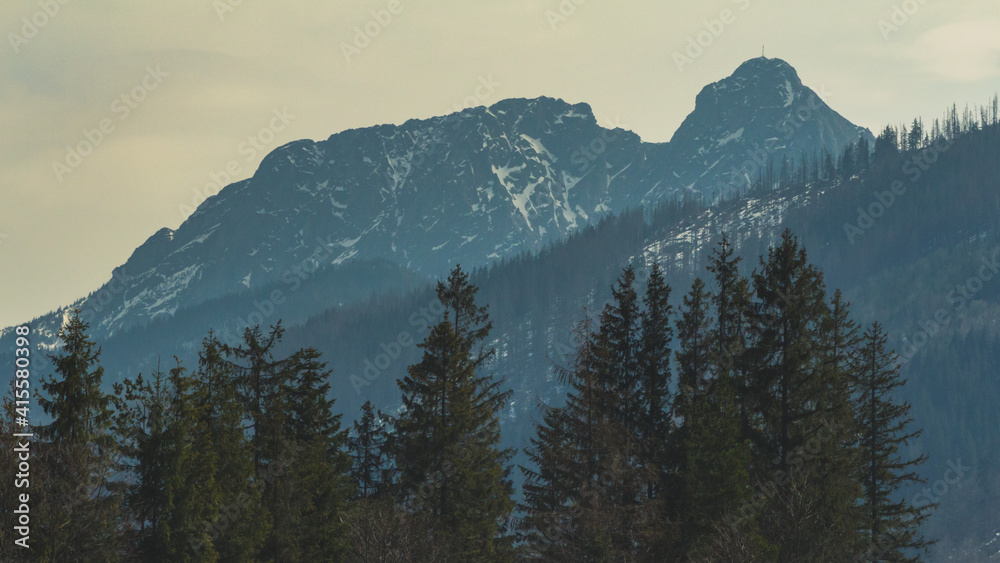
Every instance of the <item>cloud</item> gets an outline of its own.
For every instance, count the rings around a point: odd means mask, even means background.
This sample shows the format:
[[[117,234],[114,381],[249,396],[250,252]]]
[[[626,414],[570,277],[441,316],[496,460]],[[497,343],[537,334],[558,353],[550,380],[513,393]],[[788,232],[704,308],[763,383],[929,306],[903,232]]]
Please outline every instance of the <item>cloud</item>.
[[[1000,33],[996,33],[1000,26],[1000,19],[981,19],[979,20],[949,23],[935,28],[924,33],[913,43],[900,48],[900,55],[916,63],[920,71],[950,80],[965,82],[973,82],[1000,76]]]

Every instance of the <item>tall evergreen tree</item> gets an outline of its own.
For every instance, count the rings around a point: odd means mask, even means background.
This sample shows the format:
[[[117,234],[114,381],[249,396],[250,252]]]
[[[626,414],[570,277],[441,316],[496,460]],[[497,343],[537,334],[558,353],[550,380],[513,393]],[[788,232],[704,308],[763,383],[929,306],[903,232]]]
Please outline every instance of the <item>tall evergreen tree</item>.
[[[805,430],[815,423],[815,403],[822,384],[818,378],[815,352],[819,349],[821,322],[825,315],[825,291],[821,273],[807,261],[805,253],[794,236],[787,230],[783,233],[780,245],[769,249],[767,261],[761,258],[760,271],[753,274],[753,285],[759,313],[756,318],[759,337],[750,351],[753,371],[749,375],[749,401],[760,417],[759,424],[753,437],[761,470],[768,474],[776,470],[788,472],[793,451],[805,441]]]
[[[675,360],[677,368],[678,388],[674,403],[674,414],[682,420],[690,418],[690,412],[706,391],[711,375],[711,354],[714,348],[710,330],[710,297],[703,281],[696,277],[688,294],[683,297],[683,307],[676,326],[678,341],[678,349],[675,353]],[[685,442],[688,425],[682,424],[678,431],[677,442],[678,449]]]
[[[289,367],[294,377],[287,391],[290,419],[288,451],[290,459],[286,460],[286,468],[276,480],[282,485],[273,489],[282,491],[290,497],[287,503],[280,504],[283,510],[272,512],[274,523],[272,535],[265,549],[264,558],[279,561],[340,561],[347,551],[347,529],[343,519],[347,500],[354,495],[354,485],[350,476],[351,460],[345,449],[347,434],[340,426],[341,415],[333,413],[334,401],[328,397],[330,372],[315,349],[307,348],[296,352]]]
[[[500,391],[501,381],[477,372],[493,352],[483,346],[491,325],[486,309],[475,304],[476,287],[467,281],[467,275],[456,266],[445,283],[438,283],[437,294],[444,308],[442,317],[419,346],[424,350],[420,363],[408,367],[408,376],[398,382],[403,395],[404,412],[395,420],[393,441],[400,482],[406,506],[415,512],[433,515],[434,535],[453,547],[453,555],[462,560],[510,560],[513,551],[505,531],[513,506],[508,462],[513,452],[499,448],[500,432],[499,413],[506,403],[511,391]]]
[[[199,356],[199,367],[194,383],[193,402],[199,413],[200,440],[198,448],[202,453],[213,452],[215,459],[215,483],[218,512],[205,523],[212,547],[219,555],[219,561],[232,563],[256,560],[270,528],[268,516],[261,503],[262,480],[258,478],[255,470],[253,448],[244,428],[244,410],[235,375],[223,356],[223,346],[212,332],[203,341]],[[209,547],[208,541],[192,541],[191,546],[196,555]]]
[[[358,498],[363,499],[386,496],[392,484],[392,479],[386,432],[382,420],[381,412],[377,415],[371,401],[366,401],[363,405],[360,419],[354,422],[352,435],[348,440],[348,447],[353,461],[351,473],[356,485]]]
[[[801,459],[810,465],[817,519],[823,529],[822,542],[812,547],[826,558],[848,558],[860,552],[860,540],[856,531],[859,515],[857,501],[861,491],[854,469],[858,462],[855,445],[857,433],[851,406],[852,359],[859,342],[856,323],[850,318],[850,306],[844,301],[840,290],[835,290],[821,325],[820,347],[817,351],[819,364],[816,374],[819,385],[815,401],[818,422],[810,428],[810,437],[799,450]]]
[[[772,491],[770,508],[760,516],[766,539],[782,546],[780,561],[837,559],[850,549],[851,542],[843,539],[850,527],[851,486],[841,469],[844,430],[850,427],[849,414],[838,408],[845,400],[844,389],[835,370],[831,370],[823,352],[829,316],[822,274],[809,263],[796,238],[786,229],[779,245],[769,249],[767,260],[761,259],[761,268],[753,277],[759,315],[757,319],[759,335],[749,350],[750,376],[747,396],[758,422],[750,425],[754,448],[754,479],[760,486]]]
[[[38,403],[53,421],[37,429],[43,442],[39,449],[39,462],[46,466],[45,473],[53,477],[41,483],[43,489],[35,505],[40,507],[35,530],[38,540],[33,548],[42,561],[101,560],[114,557],[120,548],[122,488],[112,479],[119,453],[111,431],[113,413],[111,396],[100,389],[104,370],[100,364],[100,349],[87,334],[88,325],[81,319],[76,309],[59,332],[60,353],[48,356],[55,367],[55,373],[42,380],[41,387],[45,394],[38,396]],[[53,478],[69,474],[73,479]]]
[[[707,269],[713,274],[716,290],[711,296],[716,318],[711,337],[714,344],[709,357],[715,373],[729,376],[738,409],[741,434],[742,438],[749,438],[751,421],[747,409],[748,375],[745,357],[751,336],[748,329],[752,296],[747,279],[739,273],[740,257],[736,256],[728,235],[724,233],[710,257]]]
[[[242,343],[236,347],[224,344],[219,347],[225,359],[226,369],[232,373],[237,389],[240,393],[253,446],[254,467],[258,475],[264,474],[268,465],[273,463],[281,464],[285,453],[284,446],[290,426],[287,399],[291,380],[294,374],[289,368],[293,358],[274,359],[274,348],[281,340],[284,330],[279,322],[265,336],[258,325],[245,330]]]
[[[245,330],[243,343],[239,347],[222,346],[221,351],[232,358],[225,363],[241,396],[252,438],[255,483],[260,489],[262,507],[269,521],[269,531],[259,556],[265,560],[293,560],[301,558],[337,557],[346,550],[347,529],[342,523],[341,514],[351,493],[349,456],[343,451],[347,434],[340,429],[340,416],[332,414],[333,401],[327,398],[329,372],[314,349],[302,349],[283,359],[276,359],[273,352],[284,334],[279,321],[265,336],[257,326]]]
[[[643,445],[641,463],[647,474],[646,498],[650,500],[661,496],[668,469],[671,464],[667,447],[671,430],[669,390],[671,380],[670,357],[673,334],[671,323],[673,309],[669,302],[671,288],[665,283],[663,273],[658,264],[654,263],[647,281],[646,293],[643,300],[644,308],[641,314],[641,336],[637,365],[640,377],[639,412],[637,435]]]
[[[861,508],[863,512],[862,531],[866,544],[865,555],[873,561],[917,561],[932,543],[920,534],[921,525],[935,505],[915,506],[899,494],[904,488],[924,481],[914,469],[926,460],[926,454],[908,459],[900,450],[921,434],[921,430],[911,430],[910,404],[899,402],[894,395],[905,383],[893,356],[886,348],[888,338],[879,324],[875,323],[864,333],[862,345],[857,360],[857,377],[854,407],[858,426],[858,445],[861,454],[858,468],[863,489]]]
[[[599,342],[598,369],[600,380],[607,390],[606,398],[611,402],[605,406],[609,414],[620,419],[625,429],[634,435],[638,433],[639,417],[641,410],[640,397],[642,387],[639,369],[640,324],[639,299],[634,288],[635,275],[633,267],[629,264],[612,288],[612,302],[606,305],[601,315],[600,326],[597,337]]]
[[[585,318],[574,330],[578,346],[570,366],[556,368],[560,382],[571,389],[564,407],[546,408],[527,454],[534,467],[521,469],[526,475],[523,531],[527,557],[549,561],[586,561],[641,560],[649,555],[655,545],[664,544],[659,538],[667,533],[664,521],[658,518],[653,503],[636,501],[646,485],[643,472],[630,463],[626,453],[638,450],[635,435],[626,430],[618,411],[609,407],[617,404],[615,399],[606,395],[618,393],[618,387],[608,385],[599,371],[606,353],[600,349],[603,339],[593,331],[591,321]]]
[[[543,421],[537,427],[536,436],[530,439],[531,446],[525,451],[533,467],[520,467],[525,476],[524,492],[526,516],[522,525],[527,558],[557,561],[580,561],[589,550],[587,545],[604,533],[592,535],[587,525],[592,519],[592,507],[582,503],[581,492],[597,471],[598,461],[599,388],[595,371],[594,333],[591,319],[585,317],[573,330],[579,344],[570,367],[555,366],[560,382],[571,388],[565,407],[543,407]]]
[[[116,396],[115,431],[121,447],[130,460],[124,467],[133,477],[133,486],[125,493],[131,518],[137,525],[132,541],[144,561],[180,561],[184,560],[217,561],[218,554],[212,545],[209,531],[206,526],[218,513],[218,497],[215,485],[215,451],[202,449],[199,406],[192,398],[193,380],[178,362],[166,378],[160,370],[155,373],[151,382],[145,382],[141,376],[115,385]],[[194,554],[192,546],[200,546]]]
[[[688,466],[692,460],[688,448],[692,442],[696,421],[695,413],[704,410],[700,405],[708,388],[710,376],[710,359],[713,346],[710,331],[710,297],[702,280],[696,277],[689,291],[682,299],[682,305],[676,324],[677,350],[673,353],[677,378],[677,388],[673,398],[672,419],[676,426],[671,433],[668,442],[668,464],[665,469],[664,492],[667,499],[662,508],[664,518],[677,524],[680,533],[673,538],[665,538],[666,548],[672,555],[672,560],[683,560],[683,554],[689,549],[692,527],[692,503],[697,501],[691,497],[691,481],[697,477]]]
[[[723,525],[727,525],[744,538],[750,553],[743,555],[749,559],[754,555],[761,558],[773,551],[756,529],[756,519],[752,517],[739,519],[739,511],[753,498],[749,470],[751,458],[749,440],[742,438],[734,391],[728,373],[721,373],[711,382],[704,396],[694,401],[684,424],[687,428],[683,450],[684,455],[681,494],[684,509],[682,534],[687,560],[699,560],[713,549],[712,538]]]

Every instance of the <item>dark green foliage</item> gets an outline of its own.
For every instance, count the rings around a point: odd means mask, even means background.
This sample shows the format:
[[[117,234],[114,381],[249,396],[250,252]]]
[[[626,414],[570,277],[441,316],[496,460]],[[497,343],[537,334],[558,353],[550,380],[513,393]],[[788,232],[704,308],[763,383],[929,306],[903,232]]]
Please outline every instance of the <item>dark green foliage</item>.
[[[301,349],[293,355],[290,369],[294,376],[290,385],[288,405],[290,416],[287,470],[277,481],[281,483],[289,501],[283,514],[283,521],[279,525],[278,514],[274,512],[276,538],[274,560],[339,561],[347,551],[347,531],[344,521],[347,500],[354,495],[354,484],[350,477],[351,460],[345,450],[347,434],[340,426],[341,416],[333,414],[334,401],[328,397],[330,371],[326,370],[318,352],[313,349]]]
[[[670,396],[671,374],[670,359],[673,330],[670,321],[674,311],[669,302],[671,289],[664,281],[663,274],[658,264],[654,264],[648,277],[646,292],[643,300],[644,308],[641,314],[641,337],[638,364],[640,379],[637,434],[642,444],[640,463],[649,476],[645,495],[651,500],[660,497],[663,493],[667,477],[667,468],[672,466],[669,447],[672,430]]]
[[[144,561],[217,561],[218,555],[212,545],[207,524],[218,515],[218,492],[215,482],[216,458],[214,451],[201,451],[204,417],[193,395],[194,381],[179,363],[166,376],[158,370],[149,383],[141,376],[115,385],[116,399],[115,432],[128,462],[123,465],[132,484],[126,492],[126,505],[136,527],[129,536]]]
[[[43,380],[41,386],[44,394],[38,396],[38,403],[53,422],[38,428],[41,443],[37,445],[35,467],[42,466],[43,477],[34,482],[40,487],[33,503],[36,507],[33,550],[39,561],[114,560],[121,546],[122,489],[111,479],[120,453],[111,431],[113,413],[111,396],[100,390],[103,371],[99,360],[101,351],[87,334],[88,325],[80,320],[79,311],[75,311],[58,334],[62,345],[59,353],[49,356],[57,372]]]
[[[739,416],[732,384],[728,375],[723,374],[713,380],[705,394],[694,401],[684,422],[683,462],[682,485],[680,493],[684,549],[695,558],[702,551],[707,549],[713,532],[721,526],[733,526],[734,516],[739,508],[751,498],[752,490],[749,472],[751,460],[749,441],[741,438]],[[757,549],[762,551],[763,542],[752,528],[755,520],[751,519],[744,523],[747,533],[756,536]]]
[[[352,436],[348,438],[348,448],[353,461],[351,474],[356,484],[358,498],[366,499],[374,497],[384,497],[391,492],[393,481],[391,463],[388,454],[386,429],[383,422],[385,418],[380,412],[376,415],[373,404],[369,401],[363,405],[360,419],[354,423]]]
[[[875,323],[864,334],[857,358],[856,387],[854,406],[858,432],[859,463],[857,469],[863,489],[861,532],[866,543],[866,552],[875,561],[918,561],[920,553],[933,543],[922,537],[918,527],[929,515],[933,505],[916,506],[898,494],[907,486],[924,482],[915,471],[916,466],[926,461],[926,455],[909,458],[900,450],[919,437],[921,430],[911,430],[910,405],[895,398],[896,391],[905,384],[892,354],[886,349],[887,337],[879,324]]]
[[[222,346],[211,332],[203,341],[199,357],[199,368],[196,379],[194,401],[200,412],[200,435],[199,452],[216,457],[215,480],[218,512],[206,522],[212,548],[219,553],[219,560],[228,562],[251,561],[256,559],[270,527],[266,513],[261,504],[261,482],[256,477],[251,443],[244,431],[244,412],[237,389],[237,383],[222,356]],[[197,552],[208,547],[208,542],[191,546]]]
[[[502,382],[477,372],[493,352],[483,346],[491,326],[486,309],[475,304],[476,287],[468,283],[466,274],[457,266],[444,284],[439,282],[437,295],[444,308],[443,316],[420,345],[424,359],[408,368],[408,376],[398,382],[403,395],[404,412],[394,421],[393,447],[404,508],[417,514],[429,516],[432,536],[450,549],[450,556],[458,560],[496,561],[509,560],[512,554],[509,542],[502,537],[513,507],[508,461],[512,452],[499,448],[500,430],[498,413],[506,404],[511,392],[499,389]]]
[[[863,454],[851,389],[859,370],[855,357],[862,348],[855,324],[839,290],[828,304],[822,273],[809,263],[796,238],[786,231],[779,245],[769,249],[751,283],[738,272],[739,261],[725,236],[709,261],[717,290],[711,294],[700,279],[695,280],[671,332],[649,320],[667,309],[665,302],[648,297],[634,341],[622,327],[629,325],[631,269],[625,271],[595,333],[587,320],[577,328],[577,349],[571,365],[556,371],[569,390],[565,407],[546,407],[526,455],[533,465],[525,467],[525,517],[520,526],[526,558],[561,561],[651,560],[666,561],[840,561],[862,556],[869,543],[862,532],[864,495],[859,471]],[[628,375],[629,350],[636,350],[638,391],[621,381]],[[667,422],[651,432],[648,397],[653,397]],[[661,355],[673,330],[677,340],[673,367],[663,366]],[[657,438],[668,444],[662,456],[635,463],[634,453],[658,449]],[[647,293],[663,295],[658,269],[653,270]],[[918,519],[899,524],[899,534],[917,534]],[[662,395],[650,392],[645,374],[653,372]],[[904,442],[910,438],[899,425],[886,431]],[[677,374],[677,390],[669,390],[668,369]],[[626,404],[638,405],[633,416],[623,411]],[[897,500],[902,490],[896,487],[886,494]],[[653,465],[653,471],[633,471]]]
[[[333,400],[328,398],[328,372],[315,349],[302,349],[283,359],[274,359],[274,348],[280,342],[283,331],[279,322],[265,337],[257,327],[245,330],[243,343],[238,347],[222,345],[220,350],[233,358],[224,363],[233,374],[233,382],[241,397],[252,445],[255,483],[261,490],[261,505],[271,524],[260,555],[263,560],[335,559],[345,552],[347,531],[342,516],[347,500],[354,493],[350,478],[350,457],[343,451],[347,437],[340,427],[340,415],[333,415]]]
[[[211,333],[203,344],[198,370],[189,376],[182,366],[122,384],[115,405],[88,395],[101,376],[93,344],[71,348],[83,361],[58,363],[58,370],[80,374],[77,385],[48,383],[48,392],[89,407],[71,411],[49,398],[54,423],[42,434],[47,441],[85,442],[84,454],[60,458],[69,463],[110,461],[87,493],[88,502],[114,498],[114,511],[89,513],[110,523],[111,533],[73,547],[80,551],[110,539],[104,559],[132,558],[169,561],[344,560],[371,561],[510,561],[516,554],[535,561],[839,561],[867,555],[892,560],[915,556],[928,544],[918,528],[930,507],[905,503],[906,487],[920,481],[911,467],[924,456],[905,457],[919,433],[910,431],[909,405],[893,398],[903,384],[878,326],[861,338],[839,291],[828,302],[822,273],[809,263],[799,241],[788,232],[762,258],[751,282],[738,272],[739,259],[725,236],[709,258],[712,287],[696,279],[675,317],[663,269],[652,267],[641,303],[631,266],[615,282],[595,329],[586,318],[577,328],[568,366],[557,366],[554,374],[567,393],[565,405],[544,406],[526,454],[523,513],[516,547],[507,530],[513,507],[509,467],[512,452],[500,446],[500,416],[516,403],[502,381],[486,374],[499,360],[488,344],[492,322],[467,275],[458,268],[436,289],[443,311],[419,345],[422,357],[399,383],[404,409],[385,432],[371,402],[366,402],[349,438],[333,409],[329,371],[313,348],[279,356],[282,328],[248,329],[240,346],[221,344]],[[47,457],[62,452],[42,442],[40,475],[52,483],[41,496],[57,494],[56,468]],[[124,480],[111,479],[116,466]]]

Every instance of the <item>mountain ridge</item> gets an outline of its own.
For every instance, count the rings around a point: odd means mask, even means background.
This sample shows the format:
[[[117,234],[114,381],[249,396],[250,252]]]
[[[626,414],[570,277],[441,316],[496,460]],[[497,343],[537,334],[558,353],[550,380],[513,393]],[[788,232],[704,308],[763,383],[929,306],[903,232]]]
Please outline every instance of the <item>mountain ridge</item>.
[[[98,338],[174,313],[178,308],[273,283],[299,270],[336,267],[355,259],[385,259],[422,276],[439,276],[456,262],[474,268],[524,252],[534,252],[610,214],[691,195],[712,202],[745,190],[756,179],[745,173],[738,183],[732,170],[772,135],[778,122],[791,119],[798,106],[780,105],[775,92],[783,87],[793,100],[810,93],[790,65],[779,59],[751,59],[730,76],[703,88],[693,111],[668,143],[646,143],[632,131],[599,126],[590,105],[546,97],[512,98],[442,116],[340,131],[321,141],[296,140],[268,152],[250,178],[231,183],[205,201],[176,229],[158,229],[112,274],[112,281],[73,304],[88,312]],[[787,145],[764,154],[763,160],[787,156],[791,151],[816,152],[816,142],[831,143],[836,154],[859,130],[820,102],[809,121],[801,125]],[[714,119],[707,92],[722,92],[729,111]],[[64,309],[39,320],[52,340]],[[732,97],[737,85],[760,96]],[[834,134],[826,136],[805,132],[825,126]]]

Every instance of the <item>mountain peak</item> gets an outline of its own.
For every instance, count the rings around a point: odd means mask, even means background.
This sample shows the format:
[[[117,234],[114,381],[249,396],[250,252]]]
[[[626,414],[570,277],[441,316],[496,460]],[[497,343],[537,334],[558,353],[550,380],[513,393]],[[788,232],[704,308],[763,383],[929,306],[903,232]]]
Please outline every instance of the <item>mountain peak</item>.
[[[767,78],[780,76],[792,79],[793,83],[797,83],[801,85],[797,72],[791,65],[782,59],[778,58],[769,58],[762,56],[750,59],[740,64],[729,78],[734,79],[744,78],[744,79],[756,77],[761,78]]]
[[[727,107],[748,106],[757,108],[772,107],[788,107],[807,90],[804,86],[794,68],[782,59],[761,57],[757,57],[744,62],[728,77],[705,86],[696,98],[696,113],[700,107]]]
[[[672,155],[692,174],[677,177],[687,189],[699,191],[710,202],[753,184],[767,163],[778,167],[785,157],[797,163],[802,155],[815,159],[825,150],[835,156],[862,134],[873,140],[870,132],[851,123],[829,107],[813,90],[803,84],[794,68],[783,59],[761,57],[746,60],[729,76],[704,87],[696,97],[695,109],[682,123],[670,141]],[[701,177],[710,169],[723,172],[725,181],[706,180]]]

